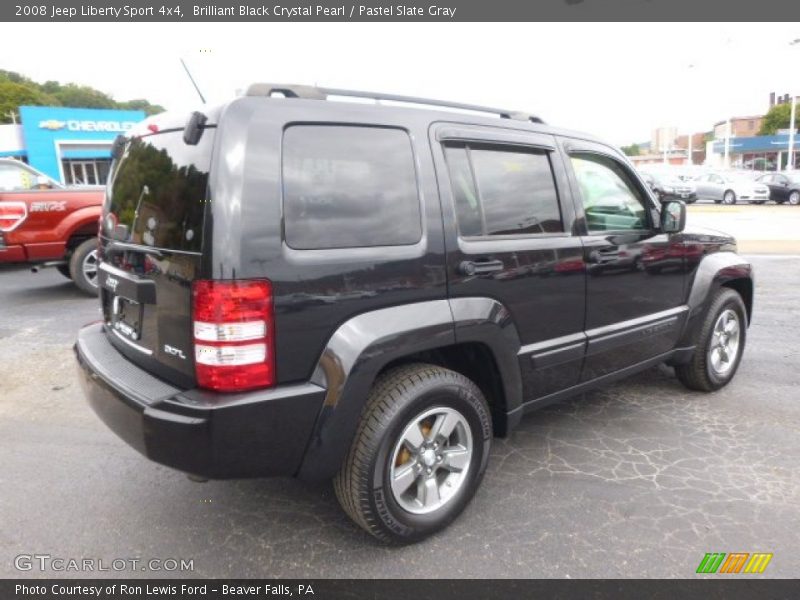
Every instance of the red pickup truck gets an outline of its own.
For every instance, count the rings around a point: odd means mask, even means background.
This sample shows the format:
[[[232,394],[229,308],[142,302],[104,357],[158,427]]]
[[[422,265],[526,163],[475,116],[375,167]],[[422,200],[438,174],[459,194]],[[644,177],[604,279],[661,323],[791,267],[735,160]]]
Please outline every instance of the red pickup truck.
[[[97,295],[97,262],[96,239],[104,194],[103,187],[66,188],[24,163],[11,159],[0,159],[0,263],[30,263],[36,268],[44,265],[56,267],[60,273],[73,280],[78,287],[87,294]]]

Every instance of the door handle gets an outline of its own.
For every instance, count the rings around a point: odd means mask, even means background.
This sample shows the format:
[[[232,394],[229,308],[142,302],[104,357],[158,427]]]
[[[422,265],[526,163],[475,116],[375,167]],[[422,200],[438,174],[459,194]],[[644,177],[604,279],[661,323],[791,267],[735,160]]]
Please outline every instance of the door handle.
[[[493,272],[502,271],[504,267],[504,263],[499,260],[490,260],[486,261],[463,261],[459,264],[458,271],[463,275],[471,276],[489,273]]]

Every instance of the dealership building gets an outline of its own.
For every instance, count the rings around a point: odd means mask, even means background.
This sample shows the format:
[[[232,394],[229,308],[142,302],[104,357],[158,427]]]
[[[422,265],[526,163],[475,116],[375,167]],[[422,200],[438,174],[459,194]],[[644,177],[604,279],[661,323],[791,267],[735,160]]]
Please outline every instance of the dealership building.
[[[25,162],[59,182],[68,185],[93,185],[106,183],[111,159],[111,147],[116,136],[127,131],[146,116],[143,111],[30,106],[21,106],[19,110],[19,123],[0,125],[0,157],[11,157]]]
[[[800,135],[794,135],[793,145],[794,151],[793,155],[794,163],[793,167],[788,166],[790,137],[788,131],[782,131],[775,135],[765,136],[731,137],[728,142],[728,162],[730,167],[740,169],[763,171],[779,171],[789,168],[800,169]],[[710,166],[719,167],[725,167],[725,140],[718,138],[709,144],[710,148],[708,155],[713,159],[709,162]]]

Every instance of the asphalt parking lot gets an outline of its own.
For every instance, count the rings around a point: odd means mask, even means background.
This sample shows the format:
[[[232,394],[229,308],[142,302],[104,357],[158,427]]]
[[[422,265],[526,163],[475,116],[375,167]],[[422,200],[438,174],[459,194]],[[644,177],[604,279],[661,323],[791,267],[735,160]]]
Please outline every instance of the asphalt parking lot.
[[[21,554],[46,554],[59,558],[128,559],[192,559],[193,573],[126,571],[101,573],[108,577],[446,577],[691,577],[706,552],[774,552],[764,577],[795,577],[800,571],[800,469],[800,369],[799,259],[792,256],[751,256],[757,271],[756,310],[740,372],[728,389],[710,396],[686,391],[665,367],[657,367],[617,385],[530,414],[510,439],[495,441],[485,482],[467,511],[445,532],[421,544],[400,548],[381,547],[342,514],[330,487],[286,479],[193,483],[181,474],[147,461],[107,430],[86,405],[77,384],[71,345],[78,327],[99,317],[96,301],[82,295],[53,269],[34,275],[23,269],[0,269],[0,577],[95,576],[99,573],[17,571],[13,558]]]

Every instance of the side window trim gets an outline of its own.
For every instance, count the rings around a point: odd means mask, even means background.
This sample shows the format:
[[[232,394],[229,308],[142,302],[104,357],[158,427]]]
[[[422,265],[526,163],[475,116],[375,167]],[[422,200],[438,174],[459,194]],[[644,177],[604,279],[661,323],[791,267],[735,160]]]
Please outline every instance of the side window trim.
[[[481,224],[481,235],[477,236],[462,236],[465,237],[475,237],[480,238],[489,237],[489,235],[485,233],[487,230],[487,224],[484,203],[482,199],[479,183],[475,172],[474,163],[472,155],[472,149],[468,143],[464,147],[474,190],[477,198],[477,202]]]
[[[487,131],[482,127],[475,127],[447,125],[437,129],[436,140],[442,144],[453,143],[470,143],[484,145],[496,145],[503,146],[541,149],[552,152],[556,150],[556,144],[548,135],[534,132],[516,132],[499,128]]]
[[[566,231],[563,204],[563,191],[559,187],[553,162],[553,155],[557,154],[556,145],[542,144],[535,142],[530,143],[510,142],[503,140],[503,136],[478,138],[456,137],[449,135],[451,131],[446,129],[437,134],[437,140],[441,142],[442,152],[449,146],[454,147],[463,147],[466,154],[473,185],[477,196],[482,232],[487,232],[487,223],[483,199],[475,170],[474,162],[471,153],[474,146],[478,146],[482,150],[486,149],[500,151],[524,153],[532,151],[542,153],[547,159],[553,186],[556,196],[556,206],[561,224],[562,231],[558,232],[517,233],[513,234],[496,234],[482,233],[478,235],[465,235],[461,233],[458,221],[458,215],[456,210],[456,225],[458,238],[472,242],[487,242],[520,239],[530,239],[564,237],[571,237],[570,233]],[[452,190],[452,180],[450,182]]]

